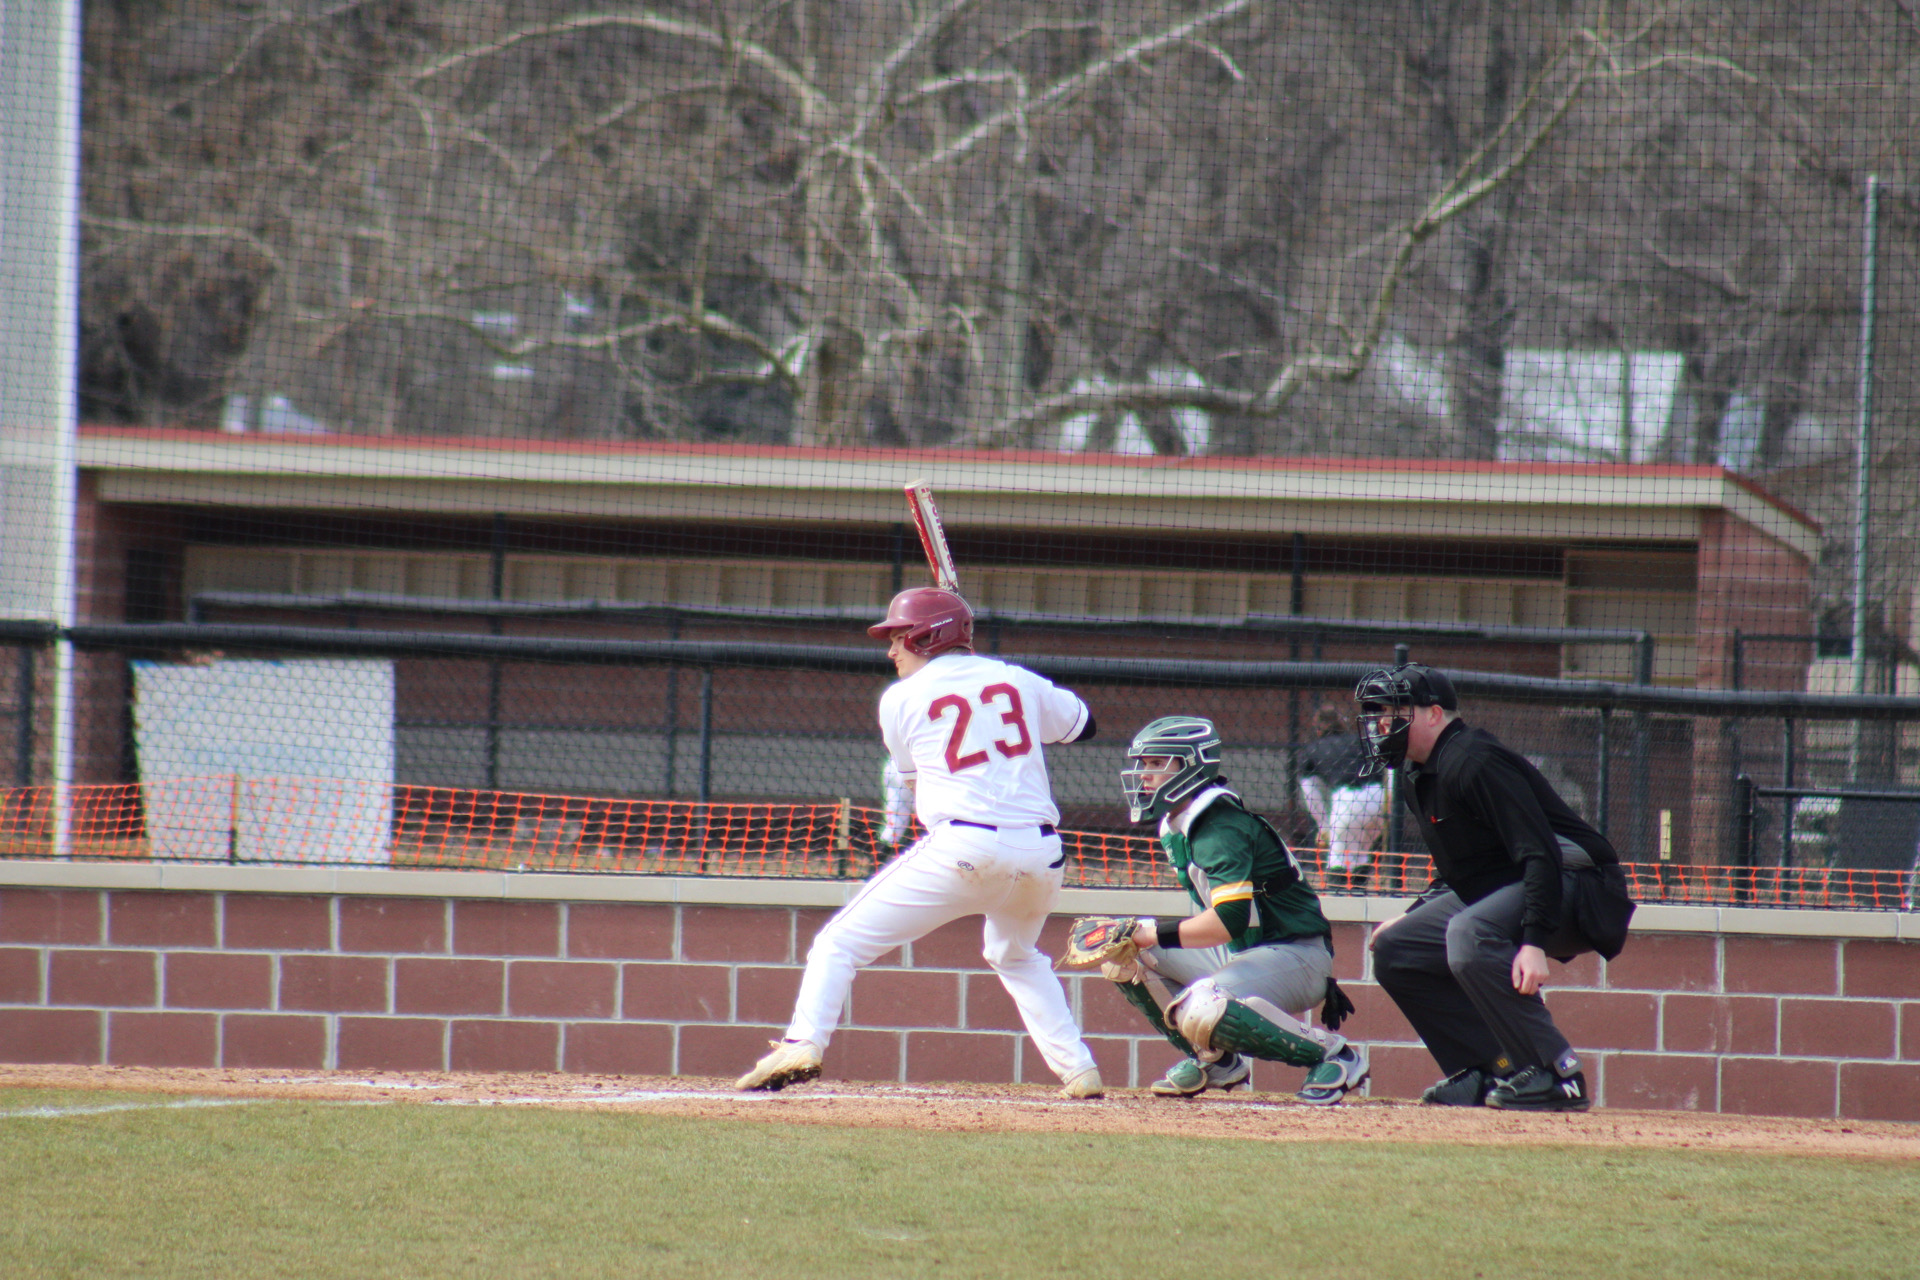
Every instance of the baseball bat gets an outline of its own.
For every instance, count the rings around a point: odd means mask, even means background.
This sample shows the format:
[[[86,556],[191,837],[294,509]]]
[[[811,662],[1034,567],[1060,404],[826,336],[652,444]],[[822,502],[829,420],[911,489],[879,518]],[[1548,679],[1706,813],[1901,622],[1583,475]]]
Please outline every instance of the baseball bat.
[[[957,571],[947,543],[939,512],[929,483],[923,479],[908,483],[904,489],[929,566],[937,587],[958,593],[959,589]]]

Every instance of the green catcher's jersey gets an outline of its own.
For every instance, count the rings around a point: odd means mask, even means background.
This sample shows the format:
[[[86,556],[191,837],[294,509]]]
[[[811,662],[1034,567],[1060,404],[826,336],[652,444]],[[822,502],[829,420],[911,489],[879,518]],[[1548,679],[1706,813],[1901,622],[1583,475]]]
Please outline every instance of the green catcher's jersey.
[[[1198,911],[1214,908],[1231,935],[1227,947],[1234,952],[1288,938],[1332,935],[1315,893],[1308,887],[1288,847],[1268,822],[1247,810],[1233,792],[1220,788],[1192,820],[1186,835],[1165,823],[1159,841]],[[1195,799],[1206,802],[1207,792]]]

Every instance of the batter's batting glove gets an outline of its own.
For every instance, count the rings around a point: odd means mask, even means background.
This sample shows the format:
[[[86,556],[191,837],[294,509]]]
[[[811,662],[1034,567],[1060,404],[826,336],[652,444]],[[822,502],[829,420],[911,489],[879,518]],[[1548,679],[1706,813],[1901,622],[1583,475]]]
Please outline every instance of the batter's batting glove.
[[[1139,918],[1091,916],[1075,918],[1070,929],[1067,948],[1056,964],[1056,968],[1080,969],[1106,965],[1127,966],[1138,956],[1139,949],[1131,937],[1141,922]]]
[[[1320,1012],[1320,1022],[1330,1030],[1337,1030],[1346,1017],[1354,1013],[1356,1008],[1352,1001],[1340,988],[1335,980],[1330,976],[1327,981],[1325,999]]]

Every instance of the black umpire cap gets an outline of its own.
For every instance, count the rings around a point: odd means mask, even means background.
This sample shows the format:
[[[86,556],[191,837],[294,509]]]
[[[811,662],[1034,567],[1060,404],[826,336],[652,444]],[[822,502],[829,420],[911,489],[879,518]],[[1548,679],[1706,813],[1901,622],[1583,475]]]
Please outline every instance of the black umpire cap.
[[[1361,680],[1355,691],[1356,699],[1363,703],[1400,707],[1438,706],[1447,711],[1457,711],[1458,701],[1456,690],[1444,672],[1419,664],[1409,664],[1373,671]]]

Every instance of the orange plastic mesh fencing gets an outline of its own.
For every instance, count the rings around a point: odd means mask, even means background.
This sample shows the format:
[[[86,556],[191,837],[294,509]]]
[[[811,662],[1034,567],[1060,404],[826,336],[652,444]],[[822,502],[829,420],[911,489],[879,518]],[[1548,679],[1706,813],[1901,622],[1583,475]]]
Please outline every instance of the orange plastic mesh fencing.
[[[842,879],[866,877],[896,851],[880,842],[883,812],[848,802],[804,804],[589,798],[318,779],[257,779],[223,776],[73,789],[70,848],[73,859],[288,865],[334,864],[407,868]],[[1668,863],[1628,863],[1632,895],[1643,904],[1753,905],[1860,910],[1912,910],[1913,883],[1906,872],[1828,867],[1737,867]],[[1121,833],[1064,831],[1067,886],[1177,889],[1179,883],[1151,837]],[[1322,849],[1295,851],[1310,881],[1323,893],[1412,894],[1428,885],[1433,867],[1426,854],[1375,853],[1364,870],[1327,868]],[[53,853],[51,788],[0,789],[0,857],[45,859]]]

